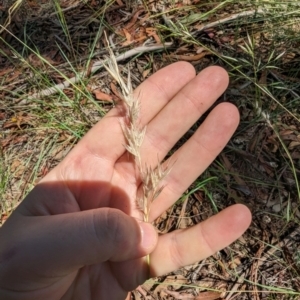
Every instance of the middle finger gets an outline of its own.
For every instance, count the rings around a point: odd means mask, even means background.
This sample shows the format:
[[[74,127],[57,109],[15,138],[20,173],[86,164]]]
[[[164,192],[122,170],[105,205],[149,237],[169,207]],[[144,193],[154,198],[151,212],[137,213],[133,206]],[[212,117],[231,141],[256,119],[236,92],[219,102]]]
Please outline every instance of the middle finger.
[[[199,118],[216,100],[224,91],[228,84],[228,76],[226,71],[219,67],[214,66],[205,69],[197,76],[186,85],[148,125],[145,138],[141,148],[142,165],[146,165],[149,167],[156,167],[158,160],[161,161],[175,144]]]

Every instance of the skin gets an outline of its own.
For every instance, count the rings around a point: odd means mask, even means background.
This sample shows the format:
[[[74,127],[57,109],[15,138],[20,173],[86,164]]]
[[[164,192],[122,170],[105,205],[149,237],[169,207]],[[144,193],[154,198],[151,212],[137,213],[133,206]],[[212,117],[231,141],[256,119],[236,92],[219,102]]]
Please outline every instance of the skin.
[[[125,299],[129,292],[150,277],[164,274],[208,257],[240,237],[250,224],[251,214],[244,205],[234,205],[205,221],[190,228],[158,236],[153,225],[139,221],[143,218],[136,206],[136,196],[140,191],[140,181],[132,160],[124,148],[125,140],[119,124],[123,113],[118,107],[113,109],[91,129],[62,162],[49,173],[31,192],[7,220],[0,230],[0,299],[15,300],[98,299]],[[178,140],[214,102],[224,91],[228,84],[228,74],[220,67],[209,67],[196,76],[194,68],[188,63],[178,62],[159,71],[140,85],[135,93],[140,96],[141,106],[140,126],[148,125],[141,151],[143,162],[153,167],[164,158]],[[150,221],[155,219],[174,203],[189,186],[212,162],[230,139],[239,122],[239,114],[236,107],[228,103],[222,103],[213,110],[195,133],[170,159],[173,166],[171,172],[165,180],[165,188],[151,206]],[[149,268],[144,257],[150,253],[151,264]]]

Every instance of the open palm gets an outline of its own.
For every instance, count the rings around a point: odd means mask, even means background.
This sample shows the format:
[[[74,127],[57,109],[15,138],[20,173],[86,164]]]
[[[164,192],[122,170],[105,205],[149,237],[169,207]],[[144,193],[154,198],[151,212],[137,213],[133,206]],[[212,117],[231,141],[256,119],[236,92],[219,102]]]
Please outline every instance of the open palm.
[[[29,300],[84,299],[125,299],[128,292],[151,276],[158,276],[205,258],[229,244],[241,235],[249,224],[251,217],[248,209],[241,205],[232,206],[202,223],[188,229],[175,231],[158,237],[152,225],[142,222],[141,214],[135,205],[140,183],[132,158],[124,149],[125,140],[120,125],[121,111],[117,106],[91,129],[66,158],[41,181],[15,211],[0,230],[0,298]],[[152,167],[162,160],[178,140],[214,102],[224,91],[228,83],[228,77],[225,71],[218,67],[207,68],[196,77],[192,65],[180,62],[162,69],[144,82],[136,91],[141,101],[141,126],[147,126],[146,135],[141,149],[142,163]],[[188,187],[211,163],[226,144],[236,128],[239,118],[237,109],[229,103],[222,103],[215,108],[196,132],[170,159],[174,162],[171,172],[165,179],[163,191],[151,206],[150,221],[154,220],[175,202]],[[149,267],[143,257],[151,252],[151,262]]]

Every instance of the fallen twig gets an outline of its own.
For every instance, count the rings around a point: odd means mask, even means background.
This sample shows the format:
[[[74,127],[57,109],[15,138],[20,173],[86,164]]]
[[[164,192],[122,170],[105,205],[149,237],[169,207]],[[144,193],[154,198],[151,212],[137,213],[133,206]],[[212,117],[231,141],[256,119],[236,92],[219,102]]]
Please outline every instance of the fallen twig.
[[[26,99],[22,99],[18,104],[27,104],[29,100],[31,100],[54,94],[75,84],[85,77],[87,75],[87,71],[83,71],[74,77],[67,80],[62,83],[38,92],[26,97]],[[127,51],[124,53],[116,57],[116,61],[119,62],[136,55],[144,53],[163,49],[168,48],[173,44],[171,43],[166,43],[158,45],[156,44],[147,46],[143,45]],[[103,67],[106,60],[104,61],[98,61],[94,63],[92,67],[90,73],[94,73]]]
[[[204,25],[191,33],[194,35],[207,29],[215,27],[225,23],[229,22],[238,18],[240,18],[253,15],[256,14],[262,14],[265,12],[261,9],[256,9],[258,10],[253,10],[241,12],[234,14],[226,18]]]

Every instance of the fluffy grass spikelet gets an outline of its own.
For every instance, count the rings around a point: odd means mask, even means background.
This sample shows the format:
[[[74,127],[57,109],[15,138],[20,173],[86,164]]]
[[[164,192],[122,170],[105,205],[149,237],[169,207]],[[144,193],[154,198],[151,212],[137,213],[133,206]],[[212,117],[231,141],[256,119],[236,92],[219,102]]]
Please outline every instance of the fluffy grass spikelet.
[[[126,115],[125,120],[121,121],[121,125],[124,136],[126,140],[126,145],[124,145],[127,151],[133,155],[138,166],[140,168],[141,163],[140,148],[143,142],[146,130],[146,128],[140,128],[139,123],[140,108],[140,104],[139,100],[134,96],[131,81],[131,76],[129,68],[128,73],[127,81],[126,84],[120,73],[118,65],[113,51],[109,48],[110,57],[104,65],[106,69],[110,74],[118,83],[121,89],[122,96],[122,100],[125,107]]]
[[[140,104],[139,97],[134,96],[131,80],[131,75],[129,69],[127,79],[126,83],[120,74],[118,65],[113,51],[109,48],[109,52],[110,56],[104,65],[106,69],[110,74],[118,83],[120,87],[122,95],[122,99],[125,109],[125,120],[122,120],[120,124],[126,141],[125,149],[133,156],[142,182],[142,188],[143,194],[137,200],[137,206],[142,212],[144,221],[149,222],[150,209],[152,203],[159,195],[165,186],[161,183],[169,173],[171,168],[168,165],[164,166],[158,161],[157,166],[153,168],[146,165],[142,167],[142,161],[140,149],[144,139],[146,131],[146,127],[141,127],[139,122],[140,110]]]
[[[157,198],[165,187],[162,183],[165,178],[170,172],[171,168],[167,165],[168,166],[163,166],[158,162],[157,168],[145,167],[141,172],[141,177],[143,184],[142,189],[143,187],[143,195],[138,200],[138,205],[144,215],[144,221],[149,222],[149,215],[152,202]]]

